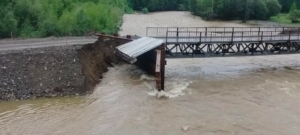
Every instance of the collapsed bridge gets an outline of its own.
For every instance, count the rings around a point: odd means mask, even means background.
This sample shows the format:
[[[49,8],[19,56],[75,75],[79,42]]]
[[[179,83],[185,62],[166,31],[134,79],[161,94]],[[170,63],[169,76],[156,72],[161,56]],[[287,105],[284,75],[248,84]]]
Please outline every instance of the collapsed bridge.
[[[150,73],[156,76],[157,88],[159,91],[164,90],[164,83],[166,58],[172,58],[215,57],[238,56],[270,55],[300,53],[300,27],[147,27],[147,37],[141,38],[117,47],[117,54],[125,60],[131,63],[136,63],[136,64]]]

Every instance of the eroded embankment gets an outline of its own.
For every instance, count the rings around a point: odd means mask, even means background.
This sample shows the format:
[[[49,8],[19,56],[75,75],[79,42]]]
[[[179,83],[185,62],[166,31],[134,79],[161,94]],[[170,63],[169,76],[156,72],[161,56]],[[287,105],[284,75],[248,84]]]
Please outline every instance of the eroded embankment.
[[[101,37],[93,44],[89,44],[84,46],[79,50],[78,51],[78,57],[79,57],[82,68],[82,73],[85,78],[84,85],[85,89],[93,89],[94,86],[100,82],[103,77],[102,74],[108,71],[108,67],[114,65],[111,63],[118,63],[119,59],[115,56],[115,51],[116,47],[122,44],[129,42],[130,40],[118,38],[109,38]]]
[[[0,51],[0,100],[23,99],[42,97],[70,96],[75,95],[83,95],[92,91],[93,87],[101,81],[103,73],[107,71],[112,62],[115,63],[118,61],[114,54],[114,48],[116,46],[129,41],[125,40],[105,40],[101,39],[93,44],[84,45],[38,48],[26,49],[18,50]]]

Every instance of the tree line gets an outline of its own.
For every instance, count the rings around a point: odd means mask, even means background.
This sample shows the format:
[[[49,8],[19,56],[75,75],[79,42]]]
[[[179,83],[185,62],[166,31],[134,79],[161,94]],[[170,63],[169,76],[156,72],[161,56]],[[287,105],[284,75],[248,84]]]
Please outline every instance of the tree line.
[[[278,0],[191,0],[190,9],[190,10],[193,14],[198,15],[204,18],[205,19],[218,19],[229,20],[233,19],[246,20],[252,19],[250,20],[266,20],[275,15],[281,12],[281,10],[282,6],[280,4]]]
[[[36,37],[59,36],[64,36],[68,35],[77,36],[81,35],[89,30],[102,31],[100,32],[113,33],[118,32],[120,23],[120,20],[122,20],[123,13],[130,12],[131,9],[128,4],[126,0],[0,0],[0,14],[1,18],[0,23],[0,38],[7,38],[11,36],[11,35],[19,37]]]
[[[65,35],[79,36],[89,30],[93,30],[108,33],[114,33],[119,31],[119,27],[122,21],[122,17],[124,13],[129,13],[133,11],[153,12],[158,11],[189,11],[193,14],[201,17],[205,19],[220,19],[222,20],[237,19],[246,21],[251,19],[258,20],[266,20],[279,13],[289,13],[291,21],[296,22],[299,20],[300,14],[298,7],[300,8],[300,0],[0,0],[0,16],[2,17],[0,21],[0,38],[6,38],[11,36],[11,35],[19,37],[35,37],[58,36],[67,36]]]
[[[134,10],[141,11],[145,13],[149,12],[162,11],[177,10],[175,11],[182,10],[187,10],[195,15],[200,16],[204,19],[208,20],[211,19],[217,19],[228,20],[237,19],[246,21],[247,20],[266,20],[275,15],[279,13],[290,13],[291,18],[297,18],[298,11],[291,13],[291,9],[294,4],[297,11],[300,6],[300,0],[129,0],[130,5]]]

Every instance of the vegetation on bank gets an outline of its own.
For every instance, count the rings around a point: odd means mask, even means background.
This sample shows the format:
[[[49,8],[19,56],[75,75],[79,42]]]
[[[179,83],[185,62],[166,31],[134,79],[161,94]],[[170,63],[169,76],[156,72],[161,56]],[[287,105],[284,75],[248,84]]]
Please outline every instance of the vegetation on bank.
[[[11,36],[11,34],[15,37],[35,37],[58,36],[79,36],[89,30],[93,30],[108,33],[113,33],[117,32],[122,21],[123,14],[132,12],[133,10],[140,11],[144,13],[159,11],[189,11],[195,15],[200,16],[205,19],[220,19],[224,20],[237,19],[246,21],[247,20],[269,20],[287,23],[298,22],[300,17],[300,0],[0,0],[0,16],[2,17],[0,21],[0,38],[7,38]]]
[[[81,35],[87,31],[90,30],[100,31],[108,33],[113,33],[119,30],[120,21],[122,20],[122,16],[124,12],[130,12],[131,9],[128,5],[127,0],[88,0],[90,1],[82,0],[0,0],[0,14],[1,18],[0,23],[0,37],[5,38],[10,37],[12,33],[13,36],[24,37],[37,37],[56,36],[77,35]]]
[[[244,20],[266,20],[270,18],[270,17],[279,13],[280,13],[282,7],[278,1],[279,0],[192,0],[190,6],[191,4],[190,9],[193,14],[198,15],[204,18],[205,19],[216,19],[229,20],[233,19]]]
[[[270,21],[272,21],[280,23],[287,24],[292,23],[292,22],[289,18],[289,14],[283,13],[281,13],[275,16],[272,16],[270,19]]]
[[[291,23],[295,23],[300,24],[300,10],[298,10],[297,5],[297,4],[295,1],[291,6],[291,7],[288,13],[283,13],[277,14],[277,15],[270,18],[270,20],[275,22],[287,24]]]

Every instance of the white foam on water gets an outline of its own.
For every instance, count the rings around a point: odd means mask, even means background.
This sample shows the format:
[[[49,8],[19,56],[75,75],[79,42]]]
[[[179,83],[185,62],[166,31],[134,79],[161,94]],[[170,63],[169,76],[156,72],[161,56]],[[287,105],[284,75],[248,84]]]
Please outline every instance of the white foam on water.
[[[140,78],[140,80],[147,80],[154,81],[156,79],[154,77],[146,75],[147,74],[142,74]]]
[[[160,92],[156,90],[152,90],[154,91],[148,92],[149,97],[150,96],[155,96]]]
[[[185,95],[184,91],[187,90],[188,86],[193,82],[185,82],[177,83],[179,82],[174,82],[172,87],[174,87],[169,91],[167,93],[167,97],[170,98],[174,98]]]
[[[162,91],[154,90],[150,92],[148,92],[149,97],[150,96],[157,96],[159,98],[170,98],[170,94],[168,92]]]
[[[158,91],[157,97],[160,98],[170,98],[169,93],[168,93],[164,91],[160,91],[159,93]]]
[[[177,82],[173,82],[166,85],[166,88],[168,88],[164,91],[160,91],[160,92],[153,87],[149,86],[149,84],[148,83],[144,83],[148,88],[152,90],[151,92],[148,92],[148,95],[151,96],[157,96],[159,98],[177,98],[177,97],[185,95],[184,91],[188,89],[188,86],[193,82],[181,82],[175,81]],[[171,89],[168,89],[169,88]]]

